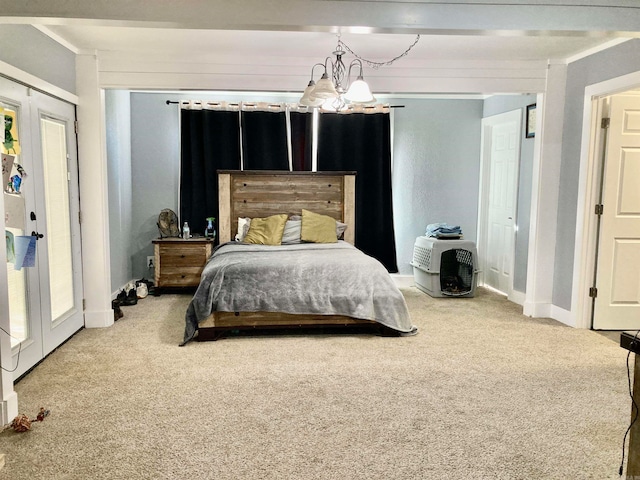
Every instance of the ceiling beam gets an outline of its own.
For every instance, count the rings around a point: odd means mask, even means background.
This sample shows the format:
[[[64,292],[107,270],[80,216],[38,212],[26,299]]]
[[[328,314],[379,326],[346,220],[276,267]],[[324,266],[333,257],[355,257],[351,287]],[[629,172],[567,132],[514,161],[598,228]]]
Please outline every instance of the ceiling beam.
[[[336,32],[500,35],[540,35],[637,36],[640,29],[640,4],[634,0],[530,0],[463,0],[455,2],[440,0],[245,0],[238,2],[223,0],[193,0],[189,2],[175,2],[152,0],[91,0],[31,0],[27,2],[0,0],[0,22],[11,23],[124,26],[166,28],[242,30],[319,31]]]

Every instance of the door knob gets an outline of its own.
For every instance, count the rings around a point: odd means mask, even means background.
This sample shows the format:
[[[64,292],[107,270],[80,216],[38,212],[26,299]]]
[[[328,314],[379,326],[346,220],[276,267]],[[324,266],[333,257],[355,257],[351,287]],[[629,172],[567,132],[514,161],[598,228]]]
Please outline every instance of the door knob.
[[[38,239],[43,238],[44,235],[34,231],[32,231],[31,236],[35,236],[37,240]]]

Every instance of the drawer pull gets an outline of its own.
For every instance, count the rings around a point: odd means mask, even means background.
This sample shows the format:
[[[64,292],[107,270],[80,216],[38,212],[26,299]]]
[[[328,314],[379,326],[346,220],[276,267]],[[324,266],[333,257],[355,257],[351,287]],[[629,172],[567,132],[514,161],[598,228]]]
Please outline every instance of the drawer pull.
[[[185,255],[183,254],[182,253],[181,258],[185,258]]]

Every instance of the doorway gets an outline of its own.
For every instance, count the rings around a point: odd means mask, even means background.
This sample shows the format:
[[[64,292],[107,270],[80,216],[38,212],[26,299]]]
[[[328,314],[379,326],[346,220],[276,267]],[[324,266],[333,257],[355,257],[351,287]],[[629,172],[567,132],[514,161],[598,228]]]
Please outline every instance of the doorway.
[[[482,119],[482,148],[478,233],[478,253],[480,261],[479,284],[492,288],[508,296],[513,295],[513,274],[515,259],[516,218],[520,151],[521,109]]]
[[[7,268],[13,379],[17,379],[83,326],[82,289],[77,156],[75,128],[75,106],[4,78],[0,78],[0,106],[4,112],[5,138],[2,146],[4,169],[8,182],[3,178],[5,233],[9,258]]]
[[[593,300],[592,311],[592,328],[599,330],[640,330],[640,241],[640,144],[640,91],[630,91],[598,99],[597,109],[600,127],[597,132],[601,152],[599,165],[600,185],[596,210],[598,227],[596,242],[594,281],[591,296]]]
[[[597,264],[599,236],[606,237],[610,233],[600,230],[599,219],[594,210],[599,201],[601,183],[604,179],[601,162],[604,148],[603,141],[606,137],[602,132],[600,124],[603,112],[601,99],[629,92],[640,88],[640,71],[591,85],[585,88],[580,166],[580,184],[578,194],[578,221],[575,240],[575,258],[573,276],[572,303],[571,309],[575,314],[575,323],[578,328],[607,329],[616,330],[634,328],[629,325],[600,325],[594,317],[594,300],[591,294],[596,279],[601,282]],[[604,207],[604,212],[620,211],[616,204]],[[638,116],[634,114],[627,119],[634,123]],[[596,300],[600,297],[601,290],[598,290]],[[631,283],[627,283],[625,290],[630,288]],[[640,234],[635,231],[635,239]],[[629,303],[629,297],[623,301]]]

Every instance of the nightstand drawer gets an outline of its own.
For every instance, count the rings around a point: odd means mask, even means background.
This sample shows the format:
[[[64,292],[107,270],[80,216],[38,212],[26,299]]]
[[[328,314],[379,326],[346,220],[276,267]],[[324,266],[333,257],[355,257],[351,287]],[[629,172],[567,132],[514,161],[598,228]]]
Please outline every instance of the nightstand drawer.
[[[161,246],[160,249],[160,258],[162,268],[167,267],[194,266],[203,266],[208,257],[206,248],[203,246],[197,246],[197,248],[192,248],[196,246],[189,246],[189,248],[181,248],[178,252],[174,249]]]
[[[170,287],[197,286],[199,283],[203,267],[170,267],[168,268],[164,267],[160,276],[159,280],[160,286]]]

